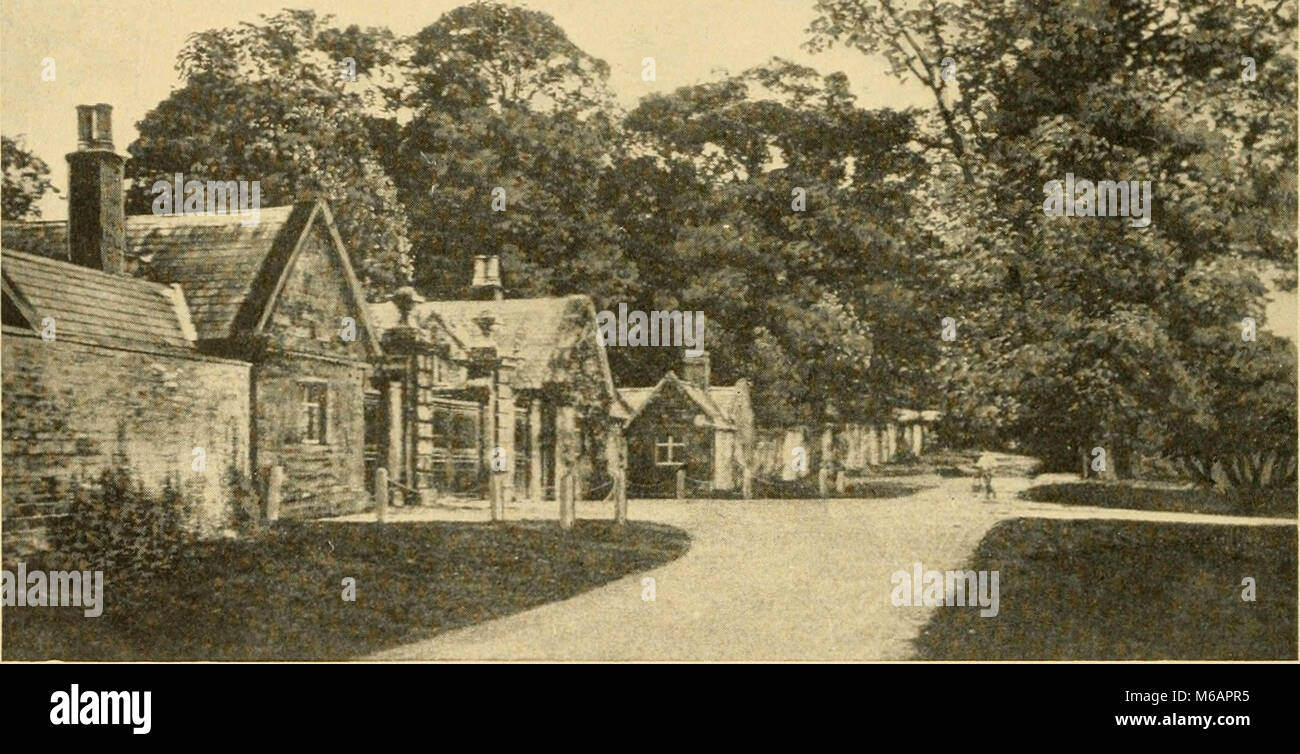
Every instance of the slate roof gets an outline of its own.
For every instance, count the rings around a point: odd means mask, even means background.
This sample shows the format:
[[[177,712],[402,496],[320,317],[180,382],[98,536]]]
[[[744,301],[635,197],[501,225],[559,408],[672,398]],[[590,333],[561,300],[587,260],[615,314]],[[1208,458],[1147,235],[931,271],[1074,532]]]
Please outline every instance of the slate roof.
[[[275,281],[258,281],[263,276],[276,278],[305,227],[312,205],[304,204],[262,209],[257,224],[242,226],[239,216],[204,216],[158,217],[150,215],[129,217],[127,221],[128,245],[141,264],[141,273],[156,281],[181,285],[190,304],[199,337],[204,339],[229,337],[241,325],[250,329],[256,322],[236,323],[246,301],[258,314]]]
[[[495,320],[488,337],[497,347],[498,355],[514,362],[514,381],[517,386],[538,389],[547,383],[561,383],[568,380],[556,358],[586,336],[595,338],[597,333],[594,313],[589,314],[590,300],[583,296],[532,299],[429,301],[417,306],[424,312],[435,314],[449,331],[462,342],[472,346],[485,337],[476,320],[486,313]]]
[[[0,254],[6,296],[14,295],[16,306],[37,320],[30,323],[35,330],[42,330],[42,318],[54,317],[56,339],[117,348],[197,355],[189,312],[183,295],[172,287],[144,280],[106,273],[69,263],[5,248]]]
[[[463,356],[467,348],[492,345],[491,341],[484,337],[475,338],[471,343],[466,343],[446,326],[438,316],[428,310],[420,310],[418,304],[410,314],[410,324],[430,332],[435,343],[446,342],[454,346],[453,354]],[[391,301],[368,304],[369,318],[377,333],[382,333],[401,324],[400,309]]]
[[[305,201],[292,205],[259,209],[258,222],[244,226],[245,215],[186,215],[178,216],[132,215],[125,218],[127,254],[136,276],[159,283],[181,285],[199,340],[220,340],[256,329],[281,277],[308,224],[318,211],[334,233],[330,211],[323,202]],[[0,232],[4,247],[64,261],[69,260],[67,221],[6,222]],[[344,272],[358,297],[358,308],[367,308],[344,252]],[[366,326],[370,348],[378,353],[377,333]]]
[[[736,388],[711,388],[707,391],[693,383],[680,378],[670,370],[653,388],[620,388],[619,393],[632,410],[629,421],[634,420],[645,408],[656,394],[669,385],[674,385],[687,395],[701,410],[710,426],[718,429],[729,430],[737,429],[731,422],[730,406],[735,397],[731,395],[728,404],[729,408],[725,411],[711,396],[716,389],[721,397],[728,397],[724,391],[736,391]]]
[[[444,333],[460,348],[493,347],[510,370],[509,381],[514,388],[539,390],[548,385],[566,385],[572,382],[568,355],[587,337],[599,362],[600,378],[604,392],[610,399],[609,416],[625,420],[631,412],[614,388],[606,354],[599,340],[594,304],[585,294],[560,297],[491,300],[420,301],[413,306],[409,319],[415,326]],[[370,320],[377,334],[400,324],[400,312],[392,301],[369,305]],[[494,321],[486,335],[478,321],[486,314]]]
[[[567,382],[561,357],[583,337],[598,337],[594,309],[588,296],[574,295],[564,297],[491,300],[426,301],[415,304],[410,315],[415,324],[428,328],[432,318],[465,347],[496,346],[498,355],[515,369],[511,380],[516,387],[538,389],[549,383]],[[386,302],[370,306],[371,320],[380,332],[397,324],[400,318],[396,305]],[[494,321],[489,335],[485,335],[477,322],[486,312]]]
[[[184,289],[200,339],[228,337],[241,306],[248,299],[260,270],[280,238],[283,245],[297,240],[312,204],[305,204],[260,209],[258,223],[244,227],[238,215],[160,217],[152,215],[128,215],[125,225],[128,256],[138,262],[137,275],[167,284],[178,283]],[[2,233],[4,247],[64,260],[68,259],[67,223],[63,221],[5,223]],[[288,228],[295,219],[296,228]]]
[[[655,387],[638,387],[634,388],[619,388],[618,391],[620,395],[628,405],[633,414],[637,414],[649,399],[656,389]]]

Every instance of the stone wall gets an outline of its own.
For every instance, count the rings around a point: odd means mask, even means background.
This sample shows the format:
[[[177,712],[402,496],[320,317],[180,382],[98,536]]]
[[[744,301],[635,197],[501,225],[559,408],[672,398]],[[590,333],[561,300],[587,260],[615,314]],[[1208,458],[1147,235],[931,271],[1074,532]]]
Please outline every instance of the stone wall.
[[[713,455],[713,429],[695,425],[695,417],[702,412],[697,405],[677,389],[667,388],[626,428],[629,494],[634,496],[673,495],[675,490],[676,467],[655,465],[655,444],[670,435],[678,442],[685,442],[685,447],[676,451],[684,455],[684,466],[688,479],[688,489],[711,486]]]
[[[283,465],[285,474],[280,515],[289,518],[300,518],[359,511],[366,505],[364,458],[364,396],[369,370],[365,365],[338,362],[294,354],[272,353],[254,367],[254,397],[253,458],[260,475],[273,465]],[[308,442],[300,433],[302,407],[300,385],[309,380],[322,381],[326,387],[326,440],[324,444]]]
[[[312,225],[293,264],[286,273],[262,335],[263,344],[254,367],[252,458],[263,480],[270,466],[283,465],[284,473],[280,516],[302,518],[358,511],[366,506],[364,406],[370,371],[363,318],[347,284],[343,268],[322,220]],[[301,435],[302,398],[301,384],[312,380],[326,385],[326,439],[322,444]]]
[[[232,361],[183,357],[104,348],[65,341],[48,342],[16,328],[5,328],[3,339],[3,488],[4,546],[20,552],[46,547],[46,523],[66,510],[68,485],[75,479],[92,480],[120,454],[139,473],[147,487],[156,488],[172,473],[197,505],[194,526],[207,534],[225,525],[226,503],[224,476],[232,464],[247,471],[249,440],[249,364]],[[195,448],[203,448],[203,471],[194,470]]]

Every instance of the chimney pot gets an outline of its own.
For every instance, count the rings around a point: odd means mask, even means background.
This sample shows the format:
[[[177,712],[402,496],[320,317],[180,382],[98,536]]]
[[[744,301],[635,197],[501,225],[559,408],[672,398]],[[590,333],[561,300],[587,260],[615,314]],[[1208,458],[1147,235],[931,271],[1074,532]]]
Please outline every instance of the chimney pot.
[[[474,275],[471,287],[477,297],[492,300],[503,300],[503,287],[501,282],[499,257],[495,255],[480,255],[475,257]]]
[[[476,288],[487,284],[486,275],[487,256],[480,255],[475,257],[473,276],[471,285]]]
[[[111,118],[112,106],[108,104],[100,103],[94,106],[95,120],[95,133],[94,144],[95,148],[113,150]]]
[[[710,388],[711,369],[709,352],[705,351],[698,356],[684,355],[683,360],[683,379],[705,389]]]
[[[77,150],[83,151],[91,148],[93,137],[92,133],[94,114],[94,107],[87,105],[76,105],[77,117]]]
[[[77,106],[78,134],[77,151],[69,153],[68,224],[69,260],[75,264],[112,273],[123,274],[126,270],[125,216],[123,202],[124,158],[113,150],[111,138],[111,105],[101,104],[93,106]]]

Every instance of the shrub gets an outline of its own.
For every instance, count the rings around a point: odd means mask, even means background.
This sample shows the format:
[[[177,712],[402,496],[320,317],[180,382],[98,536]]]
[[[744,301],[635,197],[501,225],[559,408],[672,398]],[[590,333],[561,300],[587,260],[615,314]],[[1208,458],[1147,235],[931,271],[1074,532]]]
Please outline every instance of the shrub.
[[[241,536],[255,536],[265,531],[265,521],[262,514],[262,500],[254,482],[242,469],[232,463],[227,469],[225,476],[226,489],[229,502],[229,525]]]
[[[177,560],[192,537],[185,526],[193,509],[170,476],[158,493],[148,492],[129,466],[114,466],[104,470],[94,485],[78,484],[71,489],[68,513],[52,529],[52,544],[59,555],[71,561],[80,569],[92,568],[128,572],[151,572],[169,569]]]

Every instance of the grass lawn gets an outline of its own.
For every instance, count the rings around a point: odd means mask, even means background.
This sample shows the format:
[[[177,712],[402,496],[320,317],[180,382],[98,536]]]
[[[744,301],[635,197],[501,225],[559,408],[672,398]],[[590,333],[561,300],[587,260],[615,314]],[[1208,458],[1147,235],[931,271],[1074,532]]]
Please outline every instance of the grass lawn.
[[[1000,522],[984,537],[967,569],[999,571],[999,615],[982,619],[975,607],[938,607],[916,642],[921,659],[1010,660],[1294,660],[1297,656],[1297,535],[1294,527],[1174,524],[1128,521],[1019,519]],[[1256,601],[1242,601],[1243,577],[1255,578]]]
[[[1036,485],[1022,493],[1023,497],[1033,501],[1115,508],[1129,508],[1142,510],[1275,517],[1295,517],[1297,497],[1296,489],[1250,490],[1233,491],[1227,494],[1204,488],[1177,488],[1088,481]]]
[[[399,523],[282,522],[261,540],[201,543],[183,570],[124,583],[104,573],[104,614],[97,618],[84,618],[80,608],[14,607],[3,611],[3,658],[7,660],[320,660],[347,659],[570,597],[626,575],[649,569],[681,556],[688,548],[688,536],[678,528],[632,521],[621,534],[610,521],[579,521],[567,536],[554,521],[526,521],[503,524],[427,522]],[[356,602],[342,600],[344,577],[356,578]],[[30,560],[27,568],[58,568]]]

